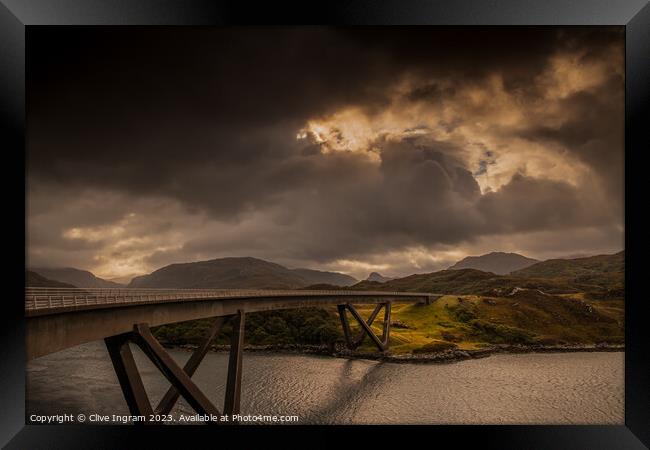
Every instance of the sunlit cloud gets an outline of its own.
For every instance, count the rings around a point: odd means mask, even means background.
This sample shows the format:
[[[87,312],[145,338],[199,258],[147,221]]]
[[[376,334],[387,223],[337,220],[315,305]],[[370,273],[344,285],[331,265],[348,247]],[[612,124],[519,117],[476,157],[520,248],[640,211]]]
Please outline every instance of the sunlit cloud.
[[[482,192],[493,191],[508,183],[515,173],[524,173],[529,176],[567,182],[575,186],[588,176],[590,168],[565,148],[556,144],[533,142],[516,136],[516,132],[536,124],[559,126],[570,118],[556,102],[569,95],[599,86],[606,78],[609,64],[605,61],[594,61],[586,65],[577,63],[577,55],[558,55],[552,57],[552,63],[540,82],[547,93],[544,102],[524,101],[517,92],[510,92],[504,87],[502,78],[495,74],[483,82],[456,89],[436,103],[404,101],[404,92],[417,92],[421,86],[442,84],[436,80],[403,80],[395,90],[392,102],[379,112],[366,113],[361,108],[349,108],[319,119],[311,119],[297,134],[299,139],[311,139],[320,145],[323,153],[350,151],[368,155],[370,160],[376,163],[381,161],[380,142],[419,138],[425,143],[427,139],[453,143],[461,150],[454,156],[463,160],[476,177]],[[457,123],[451,131],[447,123]],[[444,93],[446,88],[438,87]]]

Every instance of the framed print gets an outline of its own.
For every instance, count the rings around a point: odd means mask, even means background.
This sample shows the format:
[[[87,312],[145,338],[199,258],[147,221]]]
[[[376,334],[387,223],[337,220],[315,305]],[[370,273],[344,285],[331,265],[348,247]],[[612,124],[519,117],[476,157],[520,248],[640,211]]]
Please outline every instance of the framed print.
[[[650,443],[646,315],[643,299],[645,218],[641,159],[647,146],[649,7],[646,2],[444,2],[347,2],[322,4],[317,14],[286,4],[251,5],[231,2],[54,2],[6,0],[1,7],[3,149],[7,148],[6,192],[19,200],[6,210],[13,244],[3,339],[3,443],[9,448],[124,448],[141,438],[175,447],[200,440],[249,446],[248,439],[272,436],[285,442],[308,442],[307,432],[332,445],[360,433],[367,442],[382,444],[384,435],[502,448],[644,448]]]

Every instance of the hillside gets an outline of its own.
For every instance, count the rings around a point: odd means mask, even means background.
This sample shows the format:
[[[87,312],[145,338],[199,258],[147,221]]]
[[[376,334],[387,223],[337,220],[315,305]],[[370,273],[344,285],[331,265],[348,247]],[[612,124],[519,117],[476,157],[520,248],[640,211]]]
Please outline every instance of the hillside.
[[[25,279],[25,287],[41,287],[64,288],[72,288],[76,287],[70,284],[69,284],[46,278],[33,271],[26,270]]]
[[[425,274],[416,274],[401,278],[392,279],[384,282],[370,281],[365,280],[353,286],[354,289],[371,290],[400,291],[408,291],[444,293],[454,293],[475,292],[474,287],[496,276],[493,274],[472,269],[464,269],[462,270],[446,270]]]
[[[83,288],[116,288],[123,287],[123,285],[97,277],[89,271],[72,268],[32,268],[31,271],[35,272],[48,279],[53,280]]]
[[[251,257],[231,257],[205,261],[170,265],[157,270],[150,274],[134,278],[128,287],[149,288],[213,288],[236,289],[241,288],[264,289],[294,289],[316,284],[327,284],[347,286],[356,282],[355,278],[339,273],[318,271],[307,269],[289,269],[281,265]]]
[[[334,272],[321,271],[309,269],[292,269],[291,271],[297,274],[304,279],[306,285],[319,284],[327,284],[337,286],[350,286],[358,282],[358,280],[348,275],[342,273]]]
[[[148,275],[136,277],[132,280],[128,287],[146,288],[222,288],[226,289],[249,288],[282,289],[291,289],[303,286],[306,282],[300,275],[278,264],[273,263],[250,257],[231,257],[190,263],[172,264],[157,270]]]
[[[427,306],[406,304],[395,304],[392,311],[391,352],[395,354],[433,352],[453,348],[468,350],[488,347],[492,345],[593,345],[601,343],[620,344],[624,343],[624,310],[622,301],[603,302],[599,301],[591,303],[569,296],[548,295],[529,290],[518,290],[514,294],[497,297],[491,297],[470,295],[456,296],[447,295]],[[371,313],[372,307],[368,305],[357,308],[365,318]],[[361,350],[375,351],[367,338]],[[381,320],[372,325],[376,333],[381,333]],[[358,328],[355,323],[355,333]]]
[[[353,289],[399,291],[417,291],[447,294],[498,295],[511,292],[514,288],[535,289],[551,294],[569,294],[584,293],[590,298],[624,298],[624,251],[613,255],[605,255],[567,260],[551,260],[538,263],[508,275],[500,275],[475,269],[449,269],[426,274],[416,274],[382,283],[363,281],[353,286]]]
[[[508,274],[512,272],[532,265],[539,262],[538,260],[526,257],[516,253],[492,252],[491,253],[479,256],[470,256],[465,258],[451,266],[448,270],[470,269],[474,269],[497,274],[502,275]]]
[[[492,273],[471,269],[452,270],[451,269],[425,274],[416,274],[382,283],[363,281],[353,286],[354,289],[368,290],[426,292],[449,294],[460,294],[491,295],[503,292],[509,292],[516,288],[538,289],[551,293],[574,293],[579,291],[569,284],[550,279],[538,279],[496,275]]]
[[[574,285],[579,290],[604,295],[608,297],[622,297],[624,293],[624,279],[625,257],[624,251],[611,255],[601,255],[590,257],[571,259],[557,259],[541,262],[524,269],[513,272],[513,276],[524,278],[540,278],[554,280],[559,283]]]
[[[513,272],[513,275],[528,277],[549,278],[573,278],[588,277],[605,273],[619,273],[624,272],[625,256],[623,251],[610,255],[600,255],[596,256],[572,259],[555,259],[539,262],[526,268]]]

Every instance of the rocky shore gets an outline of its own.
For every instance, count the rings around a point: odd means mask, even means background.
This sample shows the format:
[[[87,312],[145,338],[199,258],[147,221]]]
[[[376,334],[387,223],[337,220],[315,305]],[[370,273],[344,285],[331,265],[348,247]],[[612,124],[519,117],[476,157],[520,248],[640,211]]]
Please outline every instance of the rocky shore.
[[[625,350],[624,345],[616,344],[601,343],[594,345],[523,345],[519,344],[509,345],[493,345],[481,349],[469,350],[453,349],[433,353],[405,354],[396,354],[376,352],[366,352],[350,350],[342,346],[333,348],[325,346],[307,345],[266,345],[260,346],[248,345],[243,348],[248,352],[260,352],[294,354],[305,354],[329,356],[341,358],[375,360],[396,363],[449,363],[472,359],[484,358],[496,354],[545,353],[588,352],[616,352]],[[225,352],[229,350],[229,346],[225,345],[212,346],[211,350],[217,352]],[[192,345],[183,345],[176,347],[190,351],[197,347]]]

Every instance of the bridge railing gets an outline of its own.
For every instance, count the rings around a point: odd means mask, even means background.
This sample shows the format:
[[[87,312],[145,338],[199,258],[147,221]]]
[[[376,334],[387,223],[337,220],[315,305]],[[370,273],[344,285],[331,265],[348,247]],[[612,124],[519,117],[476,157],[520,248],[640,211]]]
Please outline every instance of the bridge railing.
[[[191,289],[117,288],[54,288],[26,287],[25,292],[25,307],[27,311],[33,310],[66,307],[121,304],[174,301],[186,301],[255,297],[286,297],[290,296],[305,297],[339,296],[400,297],[405,298],[412,297],[425,298],[434,294],[377,291],[325,290],[299,290],[225,289]]]

